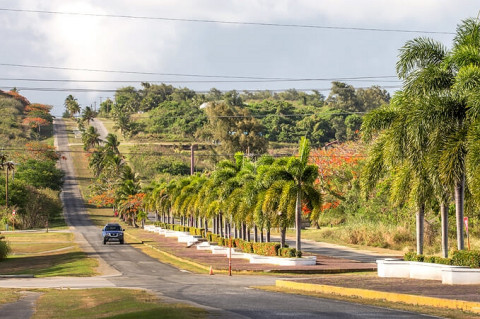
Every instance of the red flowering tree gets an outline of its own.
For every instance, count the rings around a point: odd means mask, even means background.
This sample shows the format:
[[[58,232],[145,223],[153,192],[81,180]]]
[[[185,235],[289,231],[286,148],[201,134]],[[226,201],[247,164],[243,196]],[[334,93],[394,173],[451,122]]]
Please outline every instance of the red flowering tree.
[[[31,112],[36,112],[34,111],[45,113],[49,113],[52,107],[53,106],[36,103],[34,103],[26,106],[24,112],[27,114]]]
[[[324,211],[338,207],[345,198],[344,196],[347,191],[352,188],[354,183],[359,179],[359,161],[365,158],[365,148],[363,144],[359,142],[347,142],[347,143],[335,145],[322,149],[312,150],[311,155],[313,162],[319,167],[319,176],[318,183],[324,195],[322,209]]]
[[[91,197],[88,201],[90,204],[94,204],[98,207],[113,207],[113,206],[115,202],[115,190],[113,189],[109,189],[100,194],[95,195]]]
[[[51,124],[49,121],[40,117],[28,117],[23,120],[22,124],[26,125],[33,129],[37,129],[40,134],[40,130],[41,126],[47,126]]]
[[[134,195],[130,195],[125,199],[121,200],[119,204],[119,212],[123,220],[128,223],[132,225],[137,226],[135,222],[137,218],[137,215],[143,206],[143,200],[145,196],[145,193],[138,193]]]
[[[14,98],[14,99],[19,101],[24,107],[30,104],[30,102],[25,97],[21,95],[16,91],[12,90],[7,92],[0,90],[0,96],[4,96]]]
[[[41,142],[33,141],[25,144],[26,152],[22,152],[21,154],[18,154],[18,156],[26,160],[31,159],[42,161],[47,160],[53,160],[55,161],[59,159],[59,156],[55,150],[55,147]]]

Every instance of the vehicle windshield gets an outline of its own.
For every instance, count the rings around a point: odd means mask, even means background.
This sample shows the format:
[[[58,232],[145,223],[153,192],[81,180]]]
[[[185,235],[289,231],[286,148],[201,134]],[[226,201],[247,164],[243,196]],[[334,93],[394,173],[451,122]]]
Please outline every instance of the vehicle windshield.
[[[121,227],[119,226],[106,226],[105,229],[107,231],[120,231],[121,229]]]

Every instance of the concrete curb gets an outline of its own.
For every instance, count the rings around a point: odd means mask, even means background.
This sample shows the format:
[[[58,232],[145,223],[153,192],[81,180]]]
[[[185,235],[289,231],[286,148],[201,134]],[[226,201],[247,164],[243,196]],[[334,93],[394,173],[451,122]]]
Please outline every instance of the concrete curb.
[[[458,300],[454,300],[414,295],[377,291],[364,289],[340,287],[334,286],[314,284],[304,283],[282,280],[276,280],[276,287],[328,294],[352,297],[358,297],[366,299],[383,300],[393,302],[401,302],[407,304],[459,310],[461,310],[480,314],[480,303]]]

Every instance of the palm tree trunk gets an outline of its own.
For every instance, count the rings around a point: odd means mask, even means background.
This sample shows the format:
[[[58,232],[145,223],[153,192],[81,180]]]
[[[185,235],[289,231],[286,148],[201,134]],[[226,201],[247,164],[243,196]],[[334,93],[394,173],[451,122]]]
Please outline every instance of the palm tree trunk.
[[[213,233],[216,234],[217,234],[217,218],[215,215],[213,218],[212,216],[213,224]]]
[[[258,242],[258,230],[257,225],[254,225],[254,241],[255,243]]]
[[[458,250],[464,250],[463,226],[464,204],[464,193],[465,177],[463,176],[461,180],[456,183],[455,188],[455,194],[456,216],[457,238],[457,246]]]
[[[204,219],[204,223],[205,235],[207,234],[208,230],[208,220],[206,216]]]
[[[223,228],[223,215],[221,212],[219,215],[219,223],[220,233],[221,237],[224,237]]]
[[[286,227],[281,227],[281,248],[284,248],[285,247],[286,237]]]
[[[246,240],[246,223],[244,222],[242,222],[242,239],[245,240]]]
[[[260,234],[260,242],[263,243],[264,241],[264,230],[262,227]]]
[[[227,238],[228,238],[228,233],[229,235],[228,228],[228,222],[226,218],[225,217],[224,226],[224,237]]]
[[[296,249],[297,251],[301,251],[301,203],[302,199],[301,196],[300,185],[298,185],[299,190],[297,192],[296,206],[295,215],[296,236]]]
[[[270,227],[268,227],[267,230],[266,238],[266,242],[270,242]]]
[[[250,228],[251,227],[247,227],[247,240],[249,243],[251,239]]]
[[[417,247],[417,254],[421,255],[423,252],[424,231],[424,205],[423,203],[419,205],[418,210],[416,216],[416,227]]]
[[[446,203],[442,202],[440,209],[441,213],[441,217],[442,237],[442,253],[444,258],[448,258],[448,208]]]

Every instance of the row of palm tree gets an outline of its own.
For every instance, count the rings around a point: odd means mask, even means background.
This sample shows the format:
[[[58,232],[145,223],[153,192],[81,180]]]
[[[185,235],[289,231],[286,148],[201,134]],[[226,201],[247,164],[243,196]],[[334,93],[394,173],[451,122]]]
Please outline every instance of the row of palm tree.
[[[82,139],[84,146],[84,150],[91,151],[89,162],[89,166],[92,170],[95,177],[96,181],[91,188],[92,193],[106,197],[111,197],[113,210],[118,212],[120,217],[136,226],[137,215],[139,212],[139,199],[142,199],[140,183],[137,177],[131,168],[124,159],[119,150],[120,143],[116,135],[110,133],[106,136],[105,141],[101,140],[97,131],[93,126],[89,126],[82,134]]]
[[[218,163],[215,170],[210,173],[194,175],[151,185],[144,199],[144,204],[147,210],[156,211],[163,221],[173,223],[172,217],[180,218],[184,224],[206,228],[208,232],[208,226],[212,224],[212,232],[226,237],[233,232],[233,236],[249,240],[252,228],[255,241],[270,241],[270,231],[272,227],[279,227],[281,231],[281,243],[284,247],[287,227],[295,225],[297,234],[296,250],[301,251],[300,233],[301,229],[302,209],[309,209],[312,219],[318,218],[321,201],[320,192],[314,187],[318,174],[318,167],[308,164],[310,149],[308,139],[301,138],[299,156],[275,159],[270,156],[264,156],[253,162],[241,153],[236,153],[234,161],[225,160]]]
[[[480,186],[480,149],[479,145],[480,129],[480,89],[480,22],[476,19],[467,19],[458,26],[452,49],[448,50],[443,44],[429,38],[417,38],[407,42],[401,49],[396,68],[398,76],[404,82],[402,91],[397,92],[388,106],[375,110],[366,116],[363,126],[364,136],[370,140],[376,133],[380,133],[372,147],[363,180],[369,191],[387,171],[393,174],[392,199],[400,205],[409,203],[415,206],[417,211],[417,253],[423,254],[423,226],[425,209],[439,206],[442,223],[442,249],[444,257],[448,257],[448,207],[453,197],[456,209],[457,249],[464,249],[463,230],[464,200],[467,189],[475,203],[479,203],[480,193],[477,186]]]

